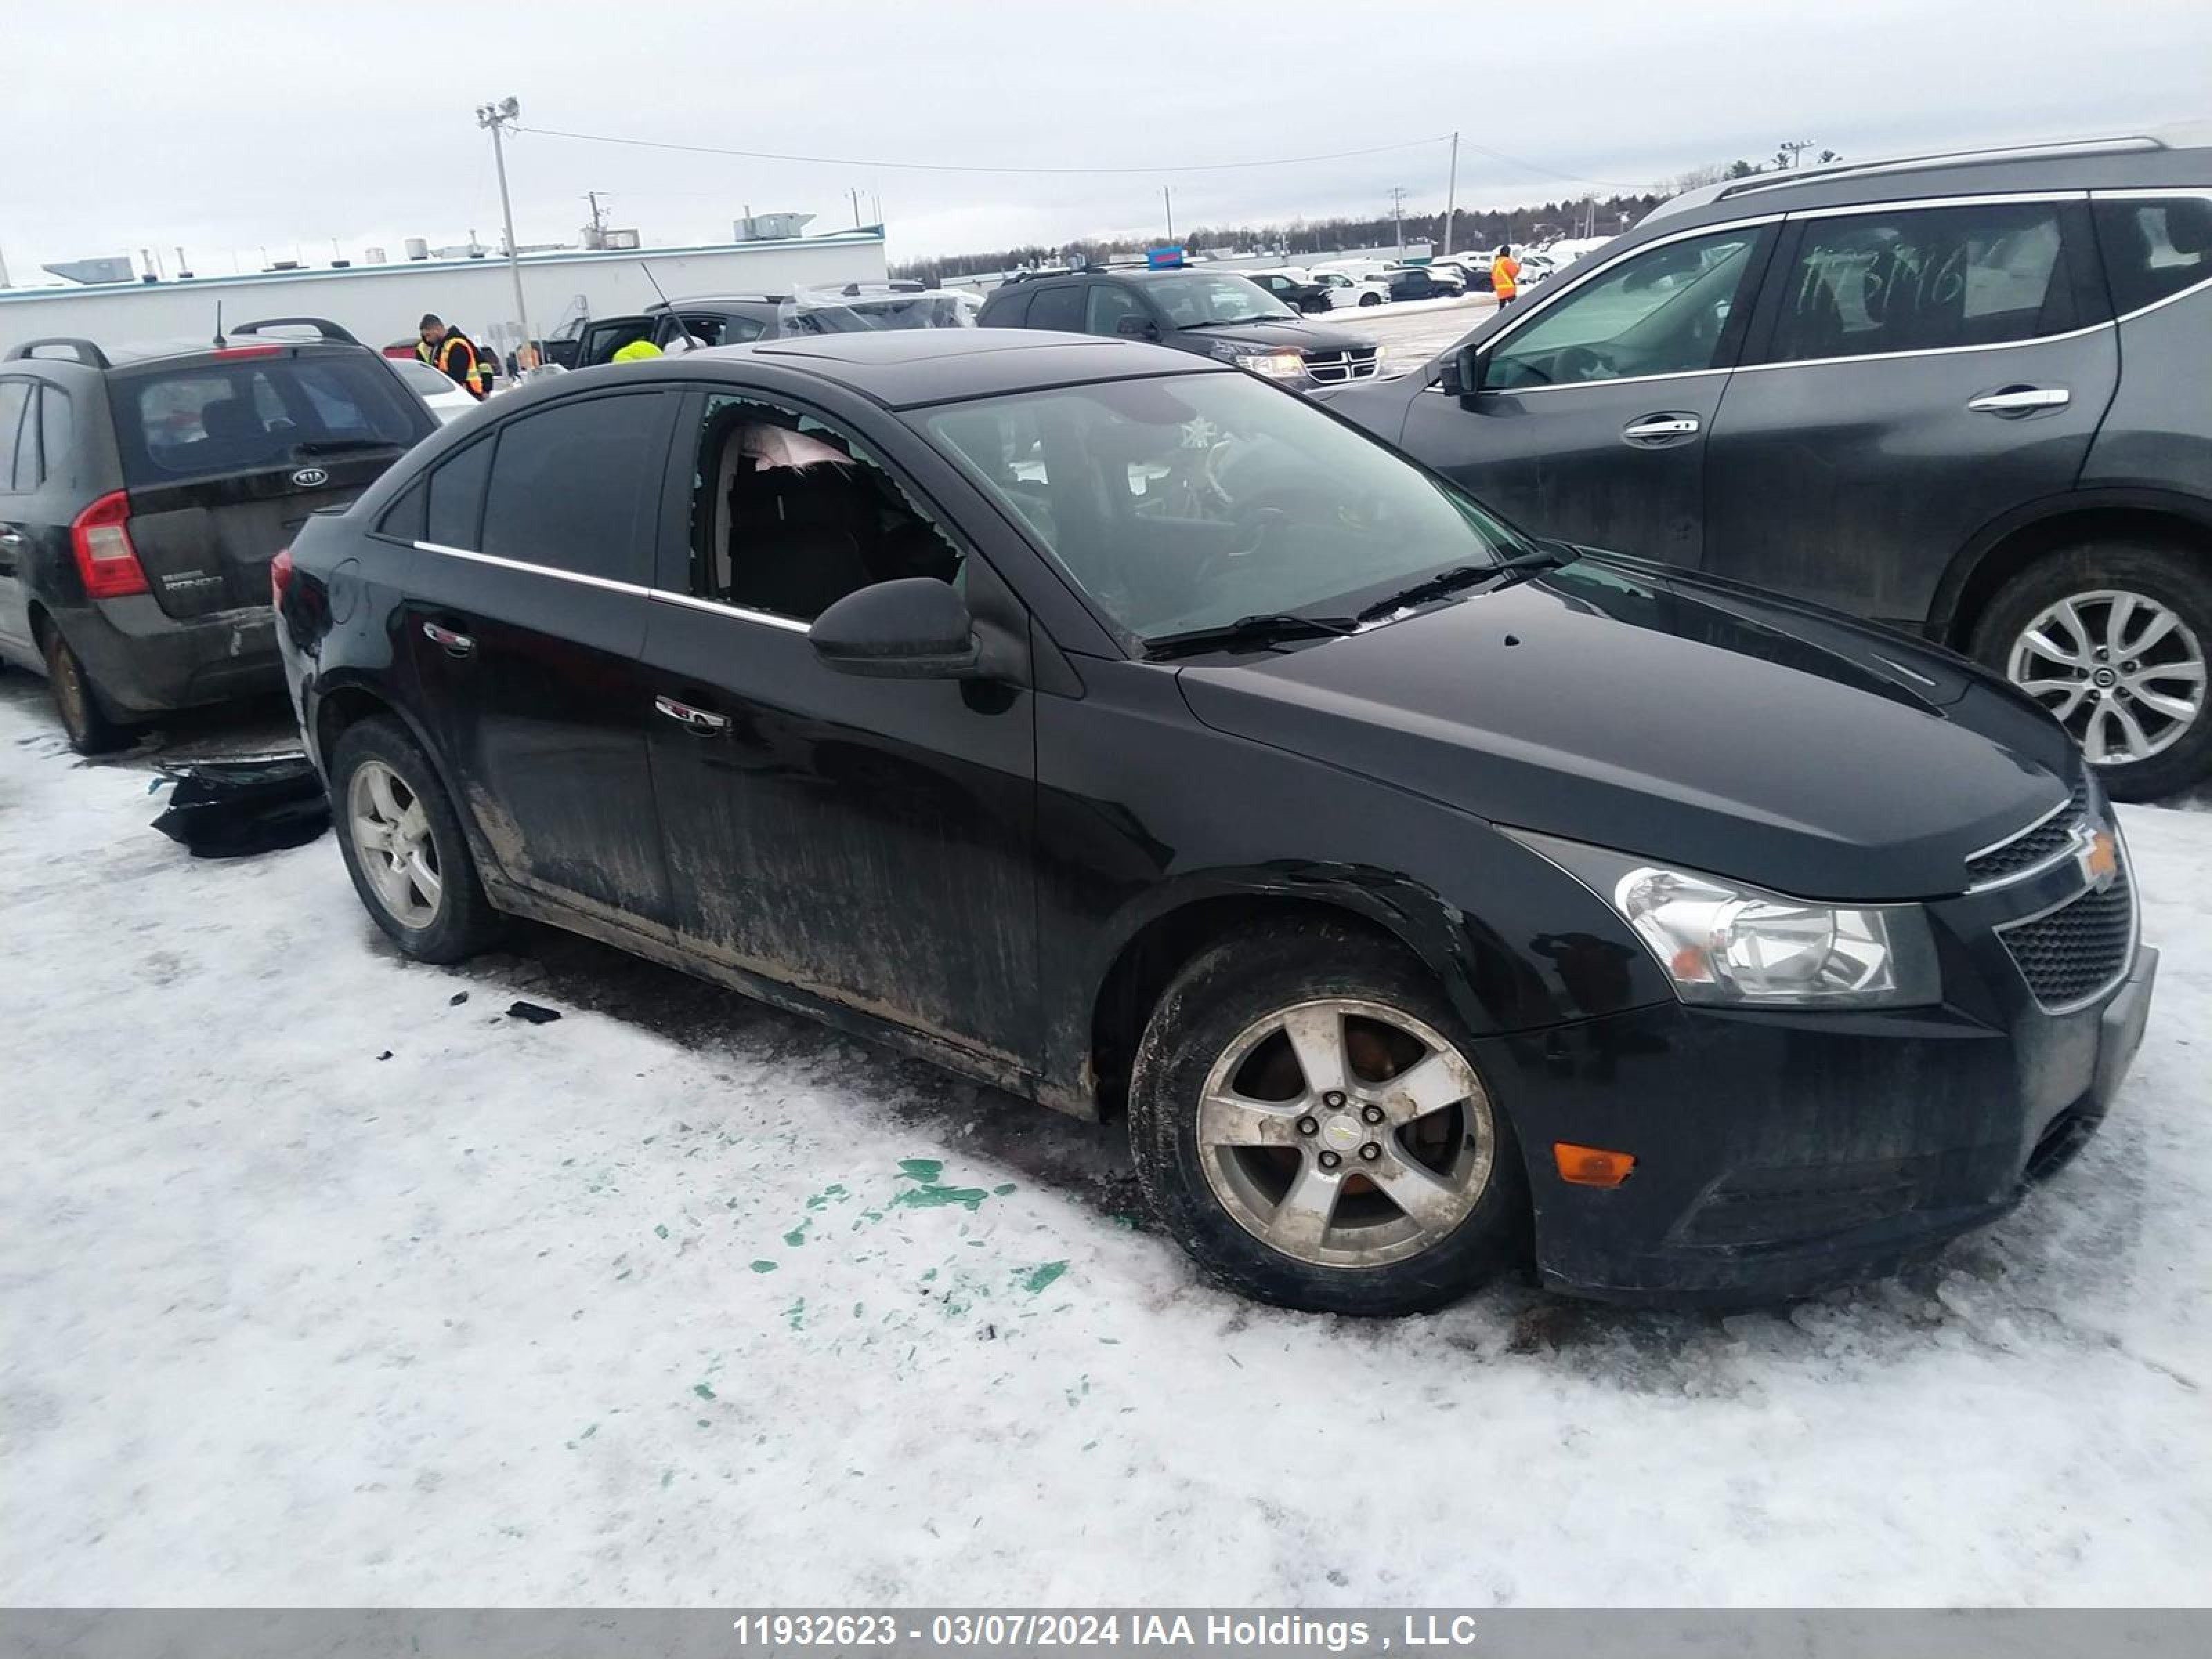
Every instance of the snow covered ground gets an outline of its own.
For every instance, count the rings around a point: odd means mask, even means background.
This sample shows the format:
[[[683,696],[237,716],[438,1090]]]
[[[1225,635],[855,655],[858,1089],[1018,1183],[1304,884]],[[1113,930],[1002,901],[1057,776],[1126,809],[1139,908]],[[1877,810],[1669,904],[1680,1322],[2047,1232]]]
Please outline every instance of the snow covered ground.
[[[2212,1136],[2203,1064],[2212,1044],[2212,815],[2141,809],[2125,815],[2165,974],[2142,1057],[2104,1135],[2015,1216],[1917,1275],[1774,1313],[1723,1319],[1619,1314],[1499,1287],[1443,1315],[1385,1325],[1284,1314],[1217,1292],[1140,1221],[1115,1133],[1062,1121],[604,950],[543,932],[461,971],[406,964],[382,945],[348,888],[332,841],[237,864],[196,863],[153,831],[145,772],[69,757],[28,681],[0,697],[0,900],[5,906],[6,1159],[0,1198],[0,1593],[5,1603],[463,1604],[904,1601],[2109,1604],[2203,1601],[2212,1549]],[[565,1011],[543,1027],[505,1017],[519,994]]]

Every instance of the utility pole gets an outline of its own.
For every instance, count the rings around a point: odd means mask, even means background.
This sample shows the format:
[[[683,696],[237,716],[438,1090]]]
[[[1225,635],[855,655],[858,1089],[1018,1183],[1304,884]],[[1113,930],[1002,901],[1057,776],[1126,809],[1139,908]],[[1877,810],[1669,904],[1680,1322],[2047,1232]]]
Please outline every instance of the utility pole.
[[[607,212],[600,206],[599,199],[600,193],[595,191],[587,191],[586,197],[590,210],[589,246],[594,249],[605,248],[605,222]]]
[[[1444,217],[1443,238],[1443,253],[1449,256],[1453,251],[1454,221],[1455,214],[1456,161],[1460,135],[1456,131],[1451,134],[1447,207]]]
[[[1166,242],[1171,246],[1174,241],[1174,234],[1171,194],[1170,187],[1163,185],[1163,194],[1166,227]]]
[[[1404,252],[1404,240],[1402,231],[1402,202],[1406,192],[1403,187],[1393,187],[1390,192],[1393,204],[1394,233],[1396,251],[1402,258]]]
[[[861,228],[861,219],[860,205],[860,193],[857,187],[850,187],[848,191],[851,200],[854,228]]]
[[[519,246],[514,230],[508,184],[503,157],[502,132],[519,118],[519,101],[510,95],[496,104],[480,105],[476,112],[479,125],[491,131],[505,226],[508,263],[522,338],[516,359],[520,368],[534,367],[533,339],[529,325],[520,268]]]
[[[1814,147],[1814,141],[1784,142],[1778,148],[1778,155],[1787,157],[1785,165],[1792,170],[1800,165],[1800,156],[1802,151]]]

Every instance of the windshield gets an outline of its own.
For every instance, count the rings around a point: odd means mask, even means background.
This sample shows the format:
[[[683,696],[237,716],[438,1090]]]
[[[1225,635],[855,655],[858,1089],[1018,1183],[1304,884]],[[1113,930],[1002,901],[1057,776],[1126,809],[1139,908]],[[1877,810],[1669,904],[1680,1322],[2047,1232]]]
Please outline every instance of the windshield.
[[[979,400],[927,411],[919,420],[1036,538],[1126,639],[1144,641],[1266,614],[1350,615],[1429,574],[1488,563],[1526,544],[1453,486],[1297,397],[1242,374],[1218,373],[1113,381]]]
[[[1155,278],[1146,283],[1146,292],[1178,327],[1194,327],[1262,320],[1296,320],[1295,313],[1252,281],[1242,276],[1225,274],[1188,274]]]

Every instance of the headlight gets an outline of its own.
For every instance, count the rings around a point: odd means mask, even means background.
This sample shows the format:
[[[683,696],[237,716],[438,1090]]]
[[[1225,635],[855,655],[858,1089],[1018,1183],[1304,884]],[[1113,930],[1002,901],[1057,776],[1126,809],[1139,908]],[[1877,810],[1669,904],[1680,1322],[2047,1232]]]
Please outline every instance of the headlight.
[[[1569,873],[1610,905],[1650,951],[1685,1002],[1756,1006],[1888,1007],[1927,1005],[1940,1000],[1940,980],[1933,940],[1923,910],[1918,904],[1835,906],[1797,899],[1735,881],[1545,836],[1515,831],[1514,837]]]
[[[1297,352],[1275,352],[1246,356],[1239,360],[1240,366],[1250,371],[1271,379],[1302,381],[1307,374],[1304,359]]]

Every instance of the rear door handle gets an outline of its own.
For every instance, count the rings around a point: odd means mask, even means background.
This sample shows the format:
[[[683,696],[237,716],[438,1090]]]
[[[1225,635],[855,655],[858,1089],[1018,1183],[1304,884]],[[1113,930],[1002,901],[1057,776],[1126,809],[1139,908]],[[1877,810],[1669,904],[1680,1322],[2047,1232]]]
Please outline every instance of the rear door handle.
[[[1632,422],[1622,429],[1622,439],[1634,443],[1652,444],[1694,436],[1701,430],[1701,422],[1696,415],[1686,412],[1668,412],[1647,416]]]
[[[2045,410],[2065,407],[2070,403],[2070,391],[2063,387],[2042,387],[2015,386],[1972,398],[1965,406],[1971,411],[2015,417]]]
[[[732,724],[729,717],[702,709],[664,695],[655,696],[655,708],[659,713],[697,732],[713,734],[726,731]]]
[[[445,627],[435,623],[424,622],[422,631],[426,638],[442,647],[450,655],[456,658],[465,658],[471,655],[477,644],[472,636]]]

